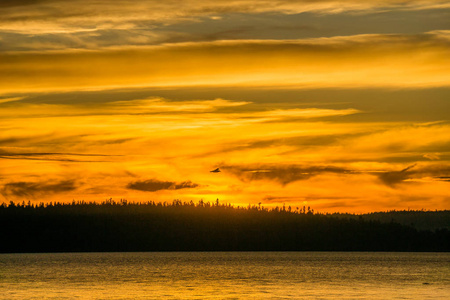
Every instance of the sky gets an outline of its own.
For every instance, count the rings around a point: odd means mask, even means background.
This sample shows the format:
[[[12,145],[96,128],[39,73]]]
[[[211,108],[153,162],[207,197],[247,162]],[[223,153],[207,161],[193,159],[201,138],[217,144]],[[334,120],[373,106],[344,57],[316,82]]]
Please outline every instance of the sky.
[[[240,205],[310,207],[319,212],[364,212],[411,209],[450,209],[450,2],[438,0],[237,0],[233,1],[191,0],[180,1],[4,0],[0,4],[0,202],[101,201],[108,199],[135,201],[216,201]],[[210,173],[218,167],[221,173]]]

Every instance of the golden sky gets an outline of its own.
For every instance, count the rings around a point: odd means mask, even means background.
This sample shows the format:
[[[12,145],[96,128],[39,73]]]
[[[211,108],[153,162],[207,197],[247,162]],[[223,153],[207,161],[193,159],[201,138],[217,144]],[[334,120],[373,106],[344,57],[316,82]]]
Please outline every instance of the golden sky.
[[[391,0],[369,1],[343,0],[258,1],[252,0],[221,1],[203,0],[171,1],[5,0],[0,3],[0,168],[0,202],[19,201],[55,201],[125,199],[131,201],[214,200],[240,205],[261,203],[266,206],[310,206],[320,212],[362,212],[398,209],[450,209],[450,5],[448,1],[414,0]],[[219,167],[221,173],[209,173]]]

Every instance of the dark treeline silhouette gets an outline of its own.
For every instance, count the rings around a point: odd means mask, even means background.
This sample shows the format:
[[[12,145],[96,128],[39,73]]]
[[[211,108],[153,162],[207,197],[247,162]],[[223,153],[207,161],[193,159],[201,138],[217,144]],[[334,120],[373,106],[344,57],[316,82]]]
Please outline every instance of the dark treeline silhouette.
[[[312,209],[305,207],[293,208],[284,206],[268,209],[259,205],[243,207],[236,207],[226,204],[203,202],[182,202],[176,199],[171,203],[130,203],[125,200],[117,201],[111,199],[101,203],[85,202],[34,204],[29,202],[18,204],[12,202],[0,205],[0,253],[34,252],[141,251],[450,251],[450,232],[447,227],[437,228],[430,230],[420,230],[410,225],[400,224],[392,219],[388,222],[367,219],[362,216],[341,214],[335,215],[314,213]],[[442,215],[449,222],[450,211],[441,211]]]
[[[445,228],[450,230],[450,210],[438,211],[427,211],[423,209],[421,210],[404,210],[398,211],[394,210],[385,212],[375,212],[359,215],[344,213],[335,213],[333,216],[345,218],[362,218],[365,220],[370,220],[379,221],[384,223],[393,222],[411,226],[419,230],[432,230]]]

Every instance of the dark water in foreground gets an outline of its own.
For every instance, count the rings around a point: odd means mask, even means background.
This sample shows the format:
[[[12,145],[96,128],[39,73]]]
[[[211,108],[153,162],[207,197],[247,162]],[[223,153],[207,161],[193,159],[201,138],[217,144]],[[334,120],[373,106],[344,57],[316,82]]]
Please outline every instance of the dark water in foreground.
[[[0,254],[0,299],[208,299],[450,299],[450,253],[352,253],[320,252],[193,252],[189,253],[72,253],[50,254]]]

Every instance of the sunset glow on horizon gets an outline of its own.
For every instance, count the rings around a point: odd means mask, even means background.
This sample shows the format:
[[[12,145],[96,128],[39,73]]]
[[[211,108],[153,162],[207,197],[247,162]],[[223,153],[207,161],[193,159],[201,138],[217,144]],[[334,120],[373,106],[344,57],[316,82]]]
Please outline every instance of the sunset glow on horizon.
[[[108,199],[135,201],[217,201],[238,205],[310,207],[319,212],[364,212],[411,209],[450,209],[450,3],[438,0],[388,0],[366,1],[341,0],[261,1],[250,0],[224,1],[199,0],[179,1],[117,1],[7,0],[0,5],[0,202],[101,201]],[[217,168],[222,172],[209,172]]]

